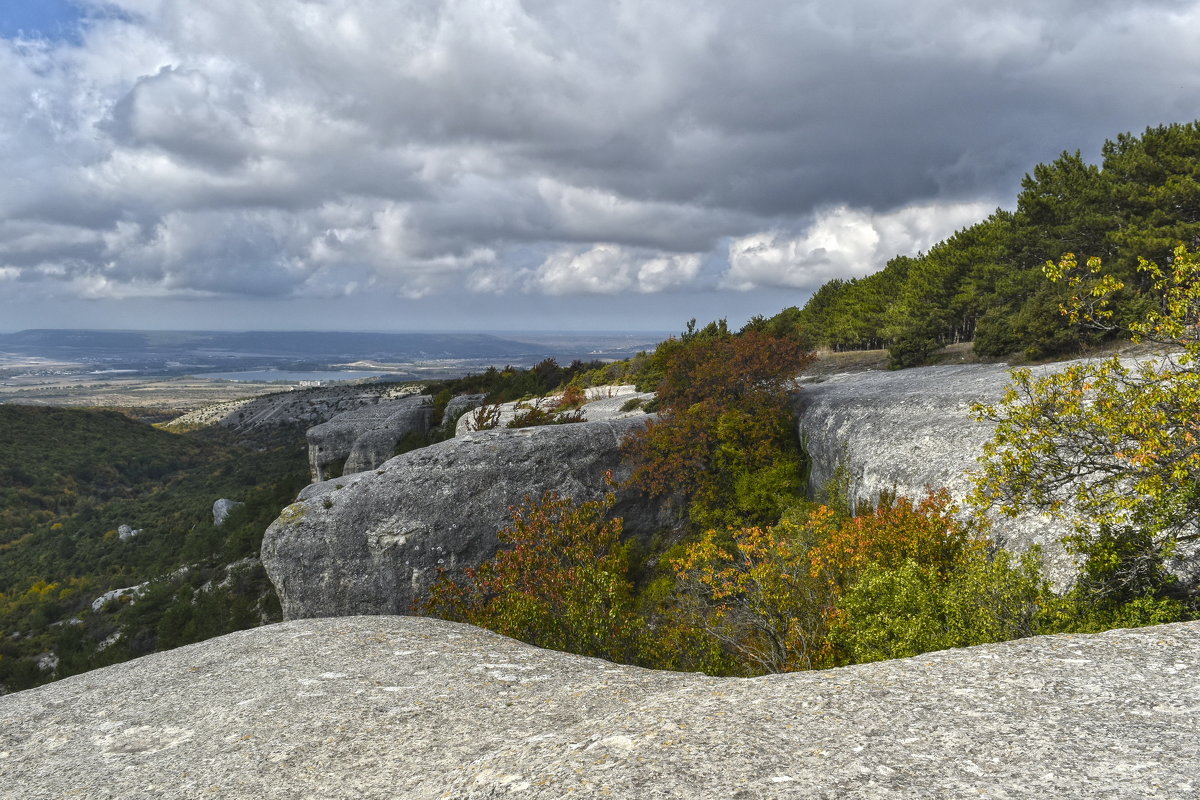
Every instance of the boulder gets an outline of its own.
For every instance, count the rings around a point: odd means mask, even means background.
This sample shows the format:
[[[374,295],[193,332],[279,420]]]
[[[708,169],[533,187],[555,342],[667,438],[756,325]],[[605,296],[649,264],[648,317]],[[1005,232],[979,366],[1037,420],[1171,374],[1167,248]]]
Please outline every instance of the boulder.
[[[456,428],[458,420],[468,411],[478,408],[484,403],[484,399],[488,395],[460,395],[451,398],[442,414],[442,426],[449,433]]]
[[[126,541],[135,537],[141,533],[141,529],[134,529],[127,524],[120,524],[117,530],[118,539],[121,541]]]
[[[123,597],[129,597],[131,603],[143,594],[147,585],[145,582],[134,586],[112,589],[97,597],[91,602],[91,608],[94,613],[98,613],[111,601],[118,600]]]
[[[266,531],[262,547],[262,563],[279,593],[285,618],[366,614],[408,613],[436,578],[438,567],[453,571],[480,564],[498,550],[496,532],[510,522],[510,507],[551,490],[581,502],[601,498],[606,492],[605,473],[611,471],[619,481],[628,474],[618,455],[622,438],[643,424],[641,418],[528,428],[477,431],[395,457],[375,470],[308,486]],[[674,522],[659,505],[631,492],[621,494],[616,510],[630,535],[649,535]]]
[[[365,800],[515,797],[542,800],[565,798],[890,798],[1195,797],[1200,790],[1196,697],[1200,692],[1200,623],[1028,639],[839,669],[742,680],[653,671],[540,649],[469,626],[423,618],[379,617],[297,621],[242,631],[0,697],[0,798],[316,798]]]
[[[414,433],[423,435],[428,432],[432,411],[431,398],[424,396],[411,396],[396,400],[382,402],[345,412],[309,429],[306,433],[309,449],[310,468],[315,483],[327,479],[332,471],[336,474],[346,474],[373,469],[394,455],[397,444],[406,436]]]
[[[213,520],[214,526],[219,527],[223,525],[232,509],[243,504],[242,502],[232,500],[232,499],[223,498],[215,501],[212,508]]]

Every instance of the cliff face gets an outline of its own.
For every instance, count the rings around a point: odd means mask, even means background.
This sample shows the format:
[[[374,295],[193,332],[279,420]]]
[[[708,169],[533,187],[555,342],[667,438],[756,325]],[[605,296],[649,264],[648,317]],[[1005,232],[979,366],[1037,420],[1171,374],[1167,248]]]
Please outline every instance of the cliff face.
[[[870,503],[886,490],[916,499],[925,495],[929,488],[946,487],[958,501],[968,494],[984,443],[992,437],[993,425],[975,420],[970,410],[973,403],[997,403],[1010,381],[1008,366],[976,364],[911,369],[894,372],[876,371],[836,375],[818,383],[805,384],[797,396],[798,433],[812,461],[811,486],[817,491],[826,486],[840,464],[848,471],[851,495]],[[1042,545],[1049,577],[1062,586],[1070,582],[1076,568],[1058,540],[1070,530],[1065,524],[1036,513],[1014,518],[993,516],[993,534],[1002,546],[1020,551],[1036,544]],[[1059,370],[1064,365],[1053,365],[1040,370]]]
[[[499,549],[496,534],[510,519],[509,507],[552,490],[581,502],[600,498],[606,493],[605,473],[610,470],[619,481],[628,474],[618,455],[621,438],[644,423],[639,419],[581,423],[533,428],[477,431],[396,457],[376,469],[308,486],[266,531],[262,549],[263,564],[279,594],[286,618],[364,614],[411,613],[414,599],[423,595],[442,568],[453,570],[482,563]],[[624,518],[627,533],[647,535],[673,522],[656,504],[630,493],[619,496],[616,514]]]
[[[0,798],[311,797],[338,798],[634,798],[1191,797],[1200,791],[1196,698],[1200,693],[1200,622],[1090,635],[1043,637],[841,669],[749,679],[724,679],[640,669],[539,649],[465,625],[420,618],[372,617],[299,621],[240,632],[0,698]]]
[[[351,473],[374,469],[392,457],[398,443],[409,434],[424,434],[428,431],[433,411],[431,398],[417,395],[366,406],[338,414],[326,422],[308,429],[306,434],[309,450],[310,468],[314,482],[326,481],[331,465],[341,464],[340,473]]]

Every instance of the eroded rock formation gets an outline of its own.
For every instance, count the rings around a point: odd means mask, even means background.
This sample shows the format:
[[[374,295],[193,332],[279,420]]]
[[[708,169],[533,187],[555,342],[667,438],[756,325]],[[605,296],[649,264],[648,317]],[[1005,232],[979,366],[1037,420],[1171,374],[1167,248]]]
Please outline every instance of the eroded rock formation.
[[[1007,364],[975,364],[916,368],[892,372],[873,371],[836,375],[817,383],[806,383],[797,396],[799,437],[811,458],[811,485],[816,492],[826,486],[840,464],[848,473],[850,495],[871,504],[884,492],[892,491],[915,499],[924,496],[929,488],[946,488],[960,501],[969,493],[984,443],[992,437],[993,425],[975,420],[971,404],[998,402],[1010,380]],[[1014,519],[998,516],[993,517],[994,535],[1006,547],[1023,550],[1037,543],[1043,546],[1049,576],[1061,585],[1070,582],[1074,564],[1058,542],[1068,526],[1041,515],[1027,515]]]
[[[942,798],[1193,797],[1200,791],[1196,698],[1200,693],[1200,623],[1029,639],[840,669],[749,679],[727,679],[645,670],[535,648],[473,627],[423,618],[373,617],[299,621],[242,631],[0,698],[0,798],[296,798],[531,798]]]
[[[511,506],[550,490],[579,501],[597,499],[606,492],[605,473],[611,471],[619,481],[628,474],[618,455],[621,438],[644,423],[637,419],[473,432],[393,458],[374,471],[351,474],[305,488],[296,504],[286,507],[264,535],[262,561],[279,594],[286,618],[364,614],[407,613],[436,577],[438,567],[454,570],[481,563],[497,551],[496,532],[509,522]],[[616,513],[624,518],[627,533],[647,535],[672,523],[660,506],[631,492],[620,496]]]
[[[424,435],[428,432],[433,410],[431,399],[426,396],[410,396],[404,398],[365,406],[336,415],[327,421],[308,429],[306,435],[309,451],[310,470],[315,483],[325,480],[334,475],[348,474],[376,468],[394,455],[397,444],[410,434]]]

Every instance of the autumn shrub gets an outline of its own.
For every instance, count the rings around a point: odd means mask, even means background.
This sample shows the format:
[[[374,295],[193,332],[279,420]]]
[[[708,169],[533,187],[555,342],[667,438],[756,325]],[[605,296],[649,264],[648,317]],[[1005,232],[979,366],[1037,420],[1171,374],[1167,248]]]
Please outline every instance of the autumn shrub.
[[[577,504],[550,491],[537,501],[530,499],[512,510],[512,523],[497,534],[504,549],[479,567],[466,569],[460,578],[442,572],[422,610],[428,614],[471,623],[542,647],[627,662],[636,658],[641,632],[640,622],[634,611],[633,587],[629,579],[629,546],[621,542],[622,520],[608,518],[616,499],[611,493],[602,500]]]
[[[727,655],[724,662],[709,654],[706,659],[732,674],[791,671],[904,656],[935,649],[1011,639],[1040,632],[1058,601],[1041,575],[1040,559],[1036,551],[1020,557],[994,550],[973,525],[960,519],[946,491],[932,492],[916,504],[903,496],[853,518],[825,505],[787,513],[778,525],[709,532],[672,559],[678,597],[669,620],[678,626],[689,613],[691,627],[702,632]],[[667,623],[652,629],[678,636]],[[691,643],[692,652],[703,653],[703,648]]]
[[[789,390],[798,372],[812,357],[797,338],[753,329],[734,335],[722,321],[697,330],[692,322],[682,337],[661,343],[645,373],[656,377],[658,419],[647,423],[646,430],[627,439],[623,449],[634,465],[631,484],[654,497],[683,505],[696,528],[770,524],[802,497],[800,452],[794,431]]]

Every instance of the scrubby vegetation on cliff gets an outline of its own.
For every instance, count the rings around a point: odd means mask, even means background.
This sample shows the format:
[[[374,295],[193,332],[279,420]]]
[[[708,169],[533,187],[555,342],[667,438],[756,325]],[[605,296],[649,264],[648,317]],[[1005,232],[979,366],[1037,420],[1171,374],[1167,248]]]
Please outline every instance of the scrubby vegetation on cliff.
[[[787,382],[809,357],[796,332],[770,334],[760,319],[735,335],[719,322],[666,341],[647,360],[657,377],[662,416],[625,449],[635,465],[631,484],[683,506],[688,525],[633,561],[602,504],[575,506],[555,496],[525,504],[501,538],[514,546],[458,581],[444,575],[427,610],[489,627],[549,648],[575,642],[579,652],[655,667],[737,675],[836,666],[1047,633],[1103,630],[1196,618],[1200,605],[1196,593],[1165,569],[1164,560],[1184,541],[1194,539],[1200,457],[1195,364],[1200,356],[1200,260],[1180,246],[1167,270],[1143,260],[1138,268],[1151,276],[1160,304],[1123,330],[1183,351],[1131,370],[1117,359],[1078,366],[1036,381],[1020,370],[1003,405],[979,413],[999,423],[974,500],[980,510],[995,501],[1009,511],[1033,509],[1074,514],[1077,532],[1071,544],[1082,568],[1075,588],[1059,596],[1044,577],[1036,548],[1018,557],[994,546],[982,515],[967,523],[943,490],[918,501],[886,496],[854,504],[836,480],[825,503],[805,501],[793,434],[776,432],[775,421],[787,422]],[[1110,304],[1125,286],[1094,262],[1081,274],[1070,256],[1044,271],[1067,285],[1062,312],[1068,323],[1104,328],[1124,325]]]

